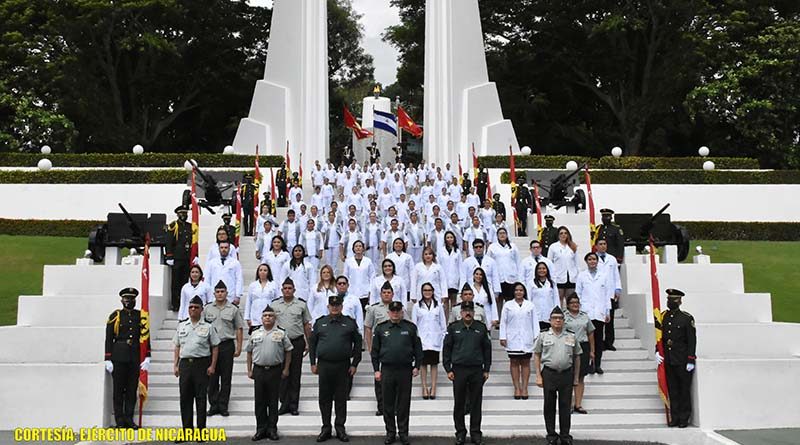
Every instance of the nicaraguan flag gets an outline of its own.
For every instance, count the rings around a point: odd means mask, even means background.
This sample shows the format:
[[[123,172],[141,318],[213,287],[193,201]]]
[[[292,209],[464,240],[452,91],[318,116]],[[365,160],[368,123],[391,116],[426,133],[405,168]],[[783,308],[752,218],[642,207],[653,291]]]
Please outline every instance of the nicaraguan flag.
[[[373,118],[374,122],[374,127],[377,131],[377,129],[383,130],[390,133],[395,136],[397,136],[397,122],[396,118],[393,114],[379,111],[375,110]]]

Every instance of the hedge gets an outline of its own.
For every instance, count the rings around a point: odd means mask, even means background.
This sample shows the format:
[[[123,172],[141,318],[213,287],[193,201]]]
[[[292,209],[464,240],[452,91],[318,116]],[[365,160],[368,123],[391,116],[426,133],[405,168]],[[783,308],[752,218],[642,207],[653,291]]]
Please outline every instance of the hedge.
[[[721,157],[717,158],[683,157],[643,157],[631,156],[616,158],[612,156],[597,158],[561,155],[549,156],[532,155],[530,156],[515,156],[515,164],[516,168],[563,169],[568,161],[574,161],[579,164],[588,163],[590,168],[605,169],[669,169],[702,170],[703,163],[707,160],[713,161],[717,169],[760,169],[758,159],[746,158],[737,158]],[[510,161],[510,156],[488,156],[479,158],[479,166],[490,168],[508,168]]]
[[[692,239],[715,240],[737,240],[760,241],[800,241],[800,223],[772,223],[750,222],[723,222],[701,221],[694,221],[690,222],[676,222],[674,223],[686,227]]]
[[[145,153],[141,155],[135,155],[131,153],[96,153],[76,154],[54,153],[47,155],[35,153],[0,153],[0,166],[13,167],[36,167],[40,159],[45,158],[50,159],[55,167],[181,167],[188,158],[196,160],[200,168],[207,167],[249,167],[254,166],[255,156],[200,153]],[[259,156],[259,163],[260,167],[280,167],[284,158],[280,156]]]
[[[800,170],[731,171],[675,170],[598,170],[591,172],[591,180],[593,184],[800,184]],[[502,172],[501,177],[501,183],[508,184],[510,180],[510,172]],[[580,172],[579,176],[584,183],[584,173]],[[517,172],[518,176],[526,172]]]
[[[0,219],[0,234],[4,235],[25,236],[47,236],[70,237],[77,237],[88,238],[90,232],[94,227],[105,223],[105,221],[65,220],[36,220]]]
[[[141,170],[74,170],[34,171],[0,171],[0,184],[182,184],[187,182],[189,173],[184,169],[172,169],[168,170],[155,170],[151,171]],[[239,173],[244,173],[249,170],[243,170]]]

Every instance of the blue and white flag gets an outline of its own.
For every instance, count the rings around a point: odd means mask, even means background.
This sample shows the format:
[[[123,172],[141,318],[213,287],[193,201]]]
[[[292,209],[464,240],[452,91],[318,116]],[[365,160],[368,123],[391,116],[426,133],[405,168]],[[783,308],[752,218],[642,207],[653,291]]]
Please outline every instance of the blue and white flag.
[[[373,122],[374,129],[378,129],[383,130],[390,133],[396,137],[397,135],[397,122],[396,118],[393,114],[379,111],[374,111]]]

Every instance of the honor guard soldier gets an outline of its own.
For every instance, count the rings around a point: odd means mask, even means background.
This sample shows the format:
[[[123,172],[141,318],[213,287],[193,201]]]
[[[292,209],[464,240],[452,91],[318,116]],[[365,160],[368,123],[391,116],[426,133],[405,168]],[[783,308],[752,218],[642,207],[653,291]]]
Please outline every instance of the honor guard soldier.
[[[557,305],[550,314],[550,329],[541,333],[537,339],[534,348],[534,365],[536,373],[536,385],[544,390],[544,417],[547,434],[546,438],[548,445],[555,444],[572,445],[572,437],[570,431],[573,387],[579,384],[581,345],[577,343],[575,334],[564,328],[565,317],[561,308]],[[560,435],[556,434],[555,425],[556,401],[558,404]]]
[[[465,444],[467,432],[464,419],[467,393],[469,395],[470,415],[470,437],[473,444],[483,444],[481,428],[483,383],[489,378],[492,357],[490,333],[484,323],[474,320],[474,302],[464,300],[461,304],[461,319],[452,323],[448,327],[443,346],[443,365],[449,380],[453,381],[454,401],[453,415],[456,431],[456,444],[461,445]]]
[[[298,415],[299,397],[301,384],[302,360],[304,353],[308,350],[306,338],[310,338],[311,332],[311,316],[305,300],[295,296],[295,287],[293,279],[287,278],[282,284],[281,291],[283,296],[273,300],[270,306],[274,309],[278,326],[284,329],[293,346],[290,370],[290,375],[281,381],[280,395],[281,407],[278,415],[289,413],[294,416]]]
[[[202,318],[203,300],[198,296],[194,296],[190,301],[188,307],[189,319],[179,323],[172,341],[175,347],[174,354],[174,375],[179,378],[180,404],[182,423],[184,429],[193,429],[193,402],[197,411],[197,428],[202,429],[206,428],[206,400],[209,377],[215,374],[220,340],[215,328]]]
[[[663,357],[656,351],[656,360],[659,365],[664,363],[665,367],[669,396],[671,418],[668,426],[684,428],[689,425],[692,414],[691,387],[693,372],[695,366],[696,332],[694,319],[692,315],[679,309],[685,292],[675,289],[666,289],[668,310],[663,312],[660,326],[662,347],[664,352]]]
[[[241,185],[242,215],[242,228],[244,236],[254,236],[255,208],[255,199],[257,198],[258,188],[253,182],[253,175],[249,173],[245,173],[243,180],[245,182]],[[230,241],[234,239],[229,237]]]
[[[171,292],[170,307],[172,311],[178,311],[180,304],[180,292],[182,287],[189,279],[190,262],[191,262],[190,254],[193,237],[193,229],[192,224],[188,221],[188,207],[180,206],[174,209],[178,219],[170,223],[167,229],[166,258],[166,262],[171,268]]]
[[[542,228],[541,238],[540,240],[542,247],[542,255],[546,258],[549,250],[549,246],[558,242],[558,228],[554,226],[555,217],[552,215],[544,215],[545,227]]]
[[[231,389],[231,381],[233,372],[234,358],[240,356],[242,347],[244,322],[242,314],[238,307],[228,301],[227,296],[227,287],[221,279],[215,286],[214,293],[215,301],[206,305],[204,309],[204,317],[206,322],[212,324],[220,340],[216,372],[211,378],[208,392],[209,408],[207,415],[212,416],[216,414],[220,414],[225,417],[229,416],[228,407]]]
[[[472,182],[469,178],[469,173],[463,173],[462,186],[462,195],[466,196],[470,193],[469,192],[472,187]]]
[[[256,425],[256,432],[250,440],[257,441],[266,438],[273,440],[279,440],[277,429],[280,382],[288,377],[293,346],[284,330],[276,326],[276,319],[275,312],[270,306],[266,306],[262,312],[262,325],[256,328],[250,336],[245,349],[247,353],[247,369],[248,377],[254,381],[254,390]]]
[[[398,437],[403,445],[408,445],[409,418],[412,384],[412,379],[418,375],[419,367],[423,357],[422,346],[416,325],[404,319],[403,303],[399,301],[389,301],[389,320],[378,324],[374,331],[370,350],[375,378],[382,386],[384,420],[386,431],[385,444],[393,444]],[[384,287],[392,288],[387,281]]]
[[[500,193],[493,193],[493,199],[492,208],[495,210],[496,214],[499,214],[503,216],[503,220],[506,221],[507,219],[506,213],[506,209],[504,204],[501,200]]]
[[[346,442],[350,440],[345,430],[348,392],[348,376],[353,377],[362,357],[362,338],[355,320],[342,314],[344,299],[340,294],[328,297],[328,315],[321,317],[315,322],[309,343],[309,355],[312,373],[319,376],[319,405],[322,422],[321,432],[316,442],[324,442],[332,437],[331,413],[334,402],[336,411],[335,426],[336,437],[341,441]]]
[[[287,204],[286,200],[287,182],[288,178],[287,173],[286,164],[287,163],[283,162],[281,168],[279,168],[276,174],[276,185],[278,193],[277,202],[277,207],[285,207]]]
[[[480,206],[483,206],[483,202],[486,198],[486,193],[488,185],[489,177],[484,166],[479,171],[476,181],[476,188],[477,194],[480,200]]]
[[[624,244],[625,240],[623,230],[616,224],[612,221],[614,213],[611,209],[605,208],[600,210],[602,223],[596,227],[595,239],[606,239],[608,246],[608,253],[616,258],[619,264],[623,264],[624,254]]]
[[[461,314],[462,304],[468,301],[474,303],[473,319],[488,325],[488,322],[484,306],[480,303],[474,302],[474,293],[472,288],[466,283],[461,290],[461,302],[453,306],[451,310],[450,320],[456,321],[461,320]]]
[[[223,224],[222,227],[228,235],[228,239],[231,243],[235,239],[236,229],[234,225],[231,225],[231,221],[232,217],[231,213],[227,212],[222,215]]]
[[[105,346],[105,365],[107,372],[112,373],[113,383],[113,405],[116,424],[117,428],[139,428],[133,421],[134,409],[137,397],[137,391],[140,369],[148,372],[150,363],[150,345],[149,322],[147,315],[143,316],[140,310],[135,309],[136,298],[139,292],[133,288],[125,288],[119,292],[123,308],[116,310],[110,314],[106,327]],[[146,358],[142,362],[140,355],[140,344],[142,340],[147,341]]]
[[[391,285],[387,280],[381,288],[380,295],[381,301],[367,306],[364,321],[364,336],[367,351],[372,351],[372,344],[374,329],[381,323],[390,320],[390,303],[393,301],[394,293]],[[379,379],[375,379],[374,383],[377,406],[376,416],[384,416],[382,385]]]
[[[518,236],[527,236],[527,217],[532,205],[532,199],[531,194],[527,187],[526,187],[524,178],[521,177],[517,179],[518,184],[516,188],[515,204],[515,208],[519,221]]]

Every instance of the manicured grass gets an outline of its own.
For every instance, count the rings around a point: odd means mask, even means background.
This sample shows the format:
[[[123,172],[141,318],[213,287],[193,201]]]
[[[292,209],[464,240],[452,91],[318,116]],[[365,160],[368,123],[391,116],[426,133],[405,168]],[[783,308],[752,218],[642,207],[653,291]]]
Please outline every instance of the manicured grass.
[[[18,295],[40,295],[42,291],[43,265],[74,264],[75,259],[82,256],[87,247],[87,238],[14,236],[0,235],[0,284],[0,325],[11,325],[16,324]]]

